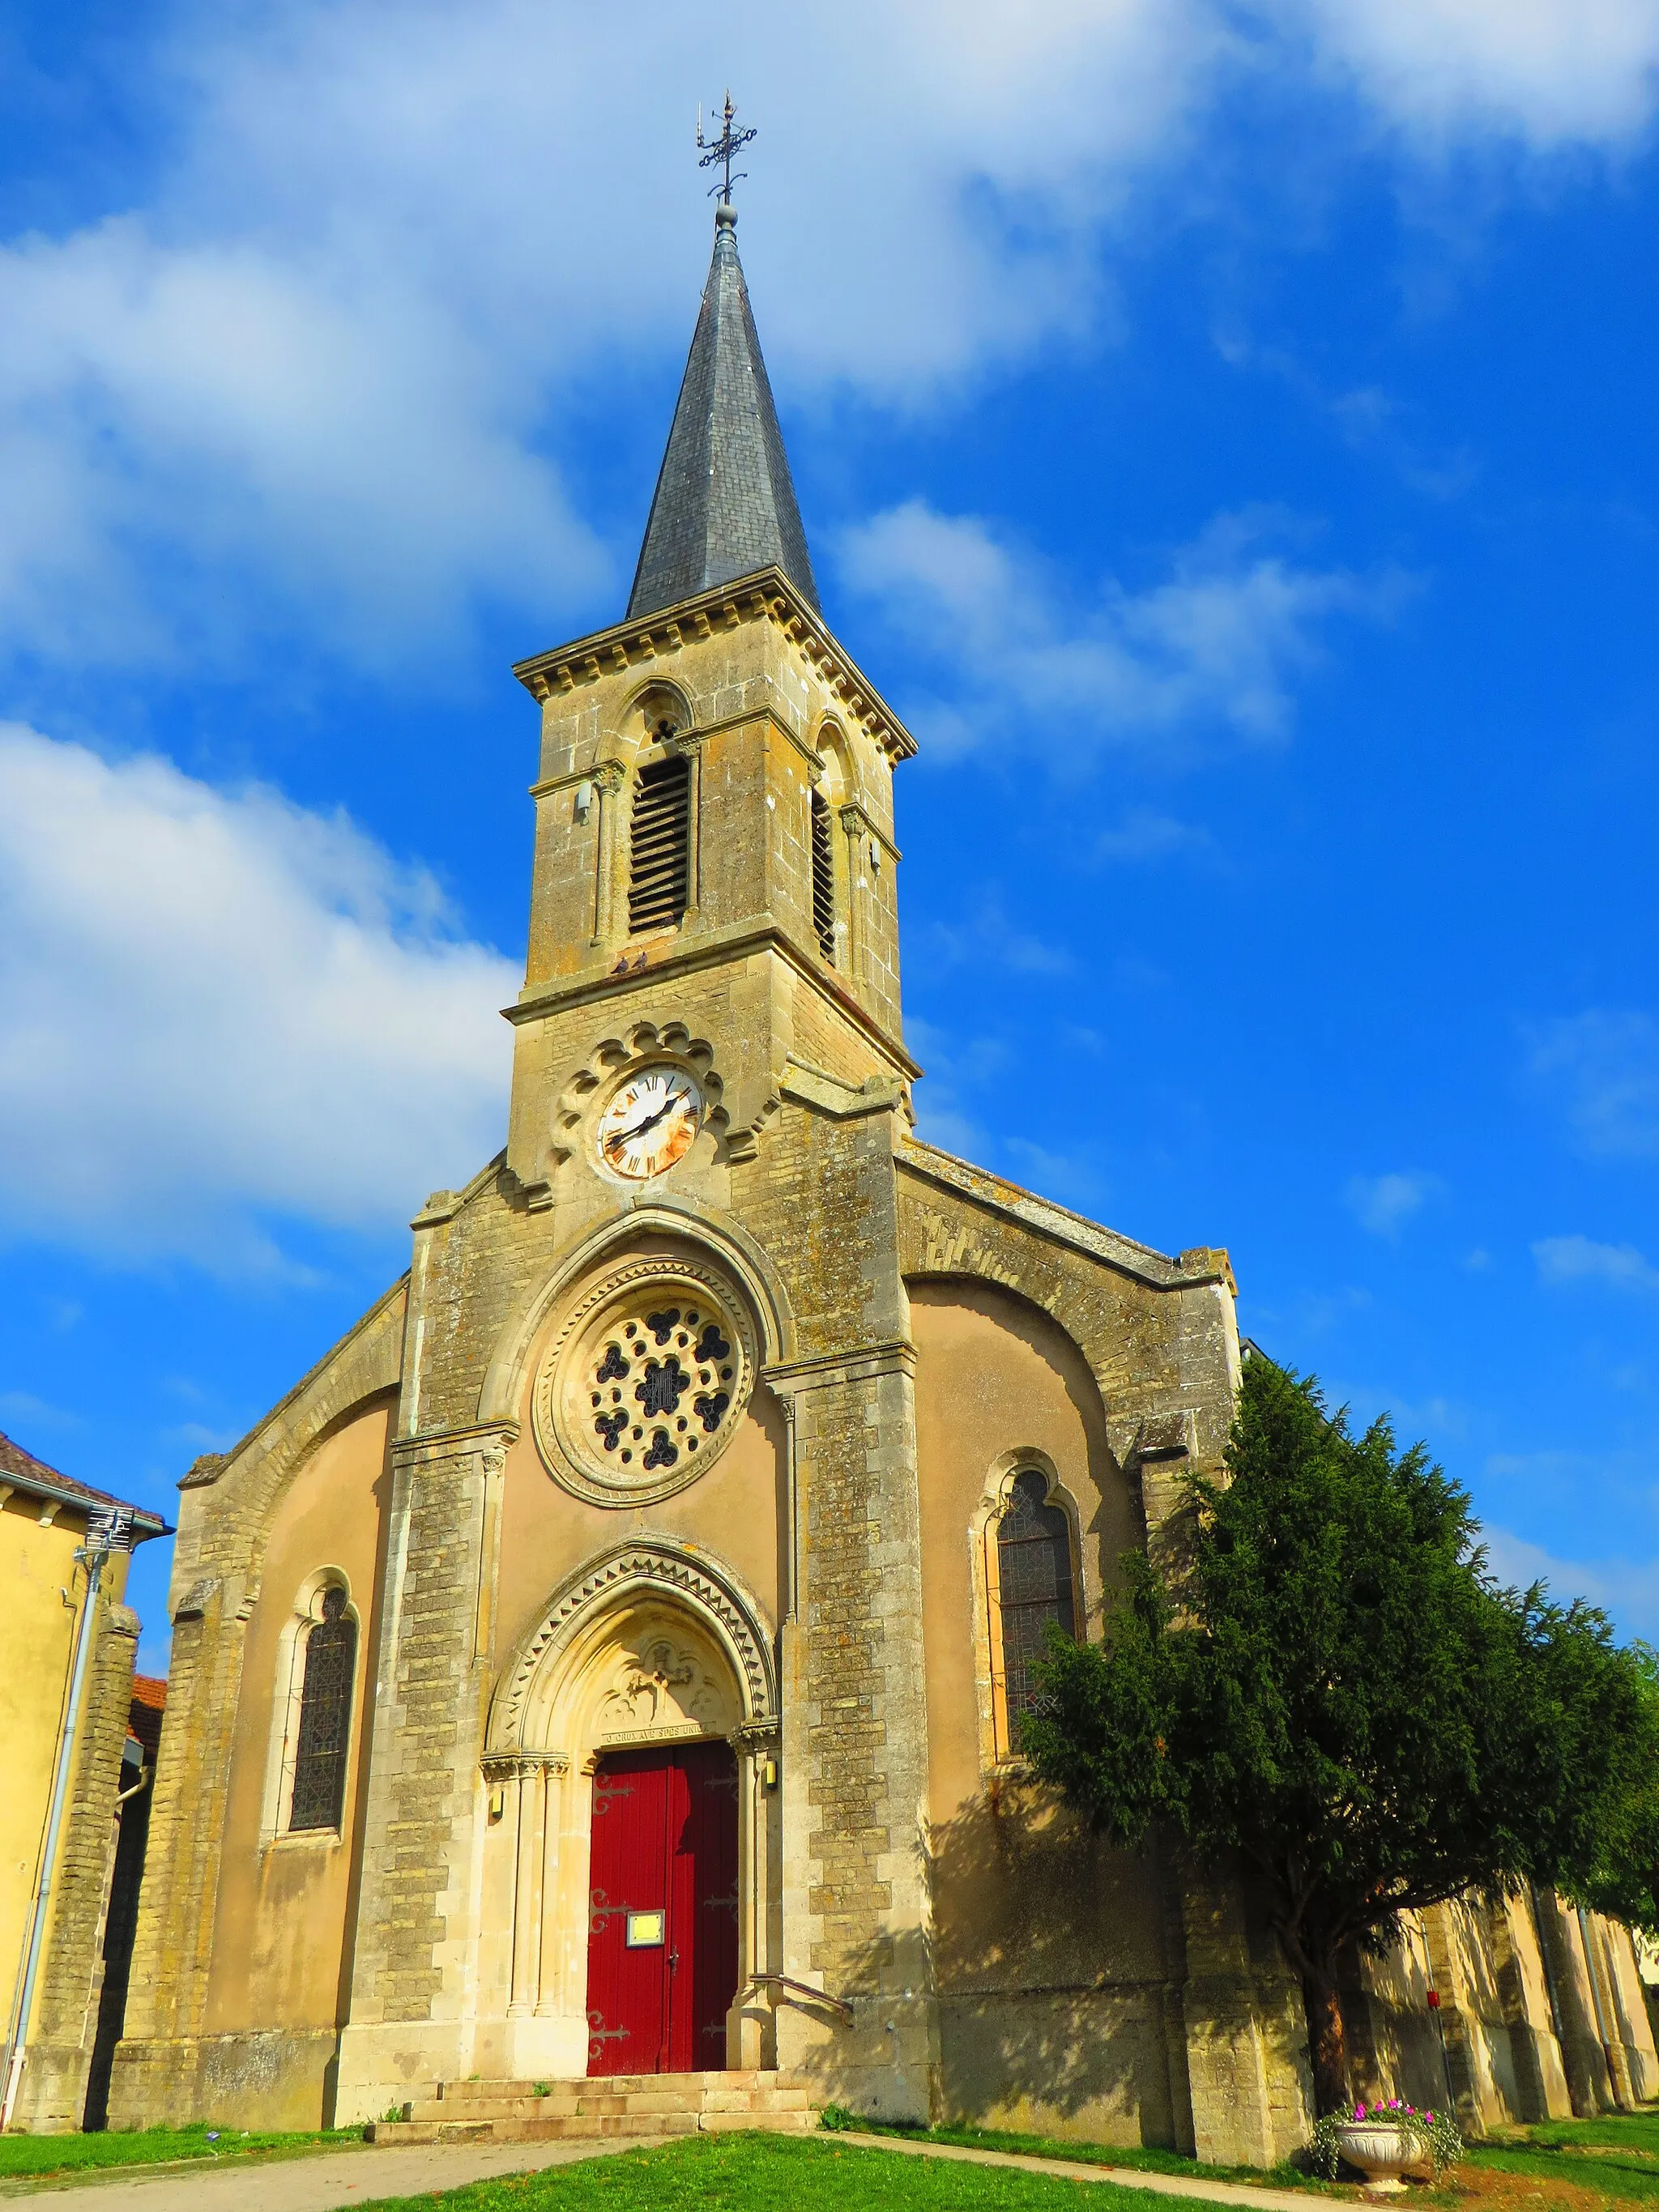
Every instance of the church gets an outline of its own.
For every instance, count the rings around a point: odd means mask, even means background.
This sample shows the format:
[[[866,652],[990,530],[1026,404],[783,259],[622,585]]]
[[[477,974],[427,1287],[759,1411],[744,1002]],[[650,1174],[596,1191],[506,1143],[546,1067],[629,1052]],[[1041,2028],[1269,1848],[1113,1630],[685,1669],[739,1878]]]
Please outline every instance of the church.
[[[200,1460],[182,1482],[171,1604],[174,1655],[111,2122],[317,2126],[441,2108],[445,2088],[682,2076],[706,2118],[770,2089],[885,2118],[1002,2124],[1266,2165],[1305,2138],[1310,2101],[1300,1993],[1239,1887],[1203,1881],[1173,1852],[1113,1852],[1038,1792],[1016,1754],[1046,1626],[1097,1632],[1127,1551],[1158,1542],[1189,1469],[1218,1468],[1241,1364],[1227,1253],[1155,1251],[921,1141],[902,1020],[894,778],[915,742],[826,624],[740,265],[732,208],[720,202],[707,284],[624,618],[515,666],[539,721],[528,943],[504,1148],[462,1189],[434,1192],[414,1218],[410,1270],[229,1455]],[[1547,1898],[1444,1908],[1391,1960],[1355,1970],[1350,2038],[1378,2086],[1491,2118],[1590,2109],[1659,2088],[1629,1937]]]

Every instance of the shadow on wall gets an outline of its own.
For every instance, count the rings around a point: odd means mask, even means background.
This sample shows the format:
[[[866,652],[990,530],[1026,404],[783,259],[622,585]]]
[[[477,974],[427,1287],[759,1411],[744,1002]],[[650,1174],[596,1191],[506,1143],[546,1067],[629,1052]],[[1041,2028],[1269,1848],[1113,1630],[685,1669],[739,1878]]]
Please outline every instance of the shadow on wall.
[[[990,1790],[933,1828],[927,1871],[934,1914],[930,1961],[939,2002],[939,2048],[932,2094],[917,2100],[938,2122],[1019,2130],[1119,2144],[1190,2148],[1192,2137],[1180,1988],[1184,1971],[1177,1910],[1173,1931],[1166,1929],[1163,1875],[1156,1856],[1112,1850],[1048,1794],[1021,1778],[994,1777]],[[858,2017],[853,2034],[823,2048],[824,2094],[860,2112],[875,2112],[867,2068],[884,2055],[865,2023],[886,2030],[875,2015],[904,1983],[900,1949],[889,1941],[822,1958],[828,1986],[852,2000]]]

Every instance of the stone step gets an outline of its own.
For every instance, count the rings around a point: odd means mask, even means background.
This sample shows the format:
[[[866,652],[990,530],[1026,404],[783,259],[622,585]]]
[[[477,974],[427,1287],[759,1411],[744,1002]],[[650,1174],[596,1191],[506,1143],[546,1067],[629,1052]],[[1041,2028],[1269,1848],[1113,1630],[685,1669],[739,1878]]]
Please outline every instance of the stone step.
[[[439,2083],[436,2095],[410,2100],[398,2120],[374,2122],[367,2131],[372,2142],[523,2142],[664,2136],[752,2130],[804,2133],[817,2128],[819,2116],[812,2089],[802,2077],[773,2070],[725,2070],[679,2075],[574,2077],[541,2082],[498,2080]]]
[[[449,2142],[525,2143],[551,2141],[664,2140],[696,2134],[751,2131],[802,2134],[816,2131],[819,2114],[813,2109],[757,2112],[668,2112],[454,2119],[414,2119],[370,2123],[364,2134],[374,2144]]]
[[[547,2095],[515,2095],[455,2100],[434,2099],[412,2100],[403,2107],[403,2118],[410,2122],[465,2124],[475,2120],[514,2120],[584,2116],[593,2117],[683,2112],[739,2115],[782,2114],[815,2110],[813,2093],[806,2088],[725,2088],[684,2092],[661,2087],[655,2090],[593,2096],[551,2090]]]
[[[530,2142],[544,2141],[667,2137],[698,2133],[700,2119],[695,2112],[647,2114],[556,2115],[544,2118],[377,2121],[365,2130],[367,2139],[376,2144],[437,2142]]]
[[[479,2079],[446,2081],[437,2085],[437,2098],[446,2102],[530,2096],[541,2092],[557,2094],[626,2094],[635,2092],[659,2092],[671,2086],[689,2091],[744,2088],[794,2088],[809,2087],[805,2077],[778,2069],[721,2069],[684,2073],[511,2079]]]

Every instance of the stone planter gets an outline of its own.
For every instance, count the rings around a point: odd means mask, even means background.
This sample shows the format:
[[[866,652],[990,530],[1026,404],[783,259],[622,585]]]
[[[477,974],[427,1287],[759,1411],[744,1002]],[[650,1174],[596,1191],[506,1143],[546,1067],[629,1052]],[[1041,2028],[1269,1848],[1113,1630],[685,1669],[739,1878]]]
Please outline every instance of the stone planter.
[[[1381,2193],[1403,2191],[1402,2174],[1419,2169],[1426,2154],[1421,2137],[1413,2130],[1381,2122],[1354,2122],[1339,2128],[1336,2137],[1342,2158],[1365,2174],[1367,2189]]]

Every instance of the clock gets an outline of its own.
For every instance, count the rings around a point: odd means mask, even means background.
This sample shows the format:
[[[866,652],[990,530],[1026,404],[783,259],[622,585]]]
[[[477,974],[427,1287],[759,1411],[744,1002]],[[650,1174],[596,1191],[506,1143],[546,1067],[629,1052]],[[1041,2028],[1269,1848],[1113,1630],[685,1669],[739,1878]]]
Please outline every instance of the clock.
[[[599,1119],[596,1138],[600,1161],[614,1173],[633,1180],[648,1179],[675,1165],[689,1152],[702,1124],[703,1097],[696,1079],[679,1067],[660,1066],[646,1069],[626,1081],[613,1095]]]

